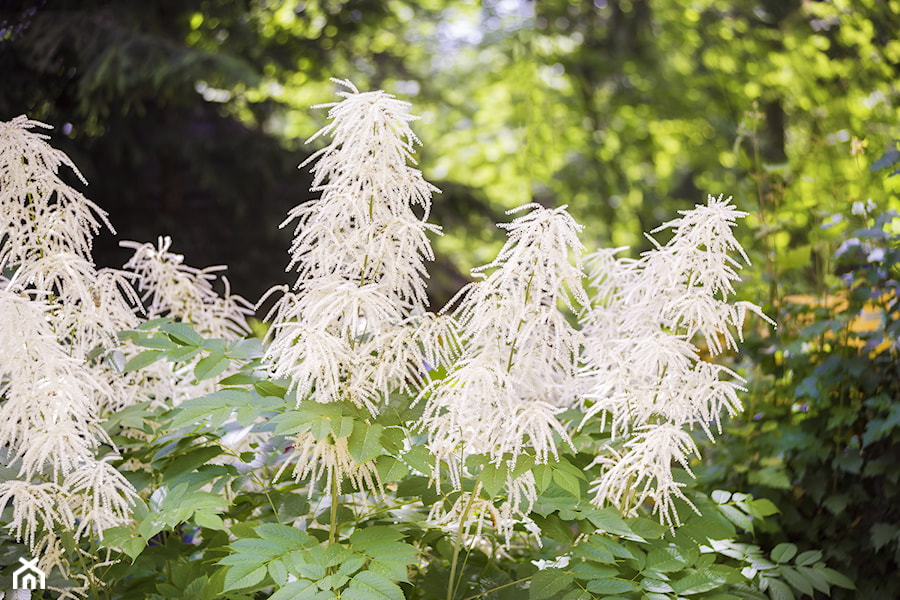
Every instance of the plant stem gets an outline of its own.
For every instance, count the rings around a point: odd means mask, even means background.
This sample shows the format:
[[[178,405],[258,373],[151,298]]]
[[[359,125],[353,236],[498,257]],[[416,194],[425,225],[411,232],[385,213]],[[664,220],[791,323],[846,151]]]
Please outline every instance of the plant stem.
[[[330,479],[331,510],[330,512],[329,535],[329,544],[331,545],[335,544],[337,540],[338,526],[337,521],[338,505],[339,487],[336,472],[332,472]]]
[[[481,475],[479,474],[472,492],[460,517],[456,539],[454,543],[453,557],[451,563],[451,567],[447,591],[446,600],[453,600],[457,591],[456,572],[458,565],[459,552],[465,523],[468,517],[475,499],[480,490],[480,479]]]

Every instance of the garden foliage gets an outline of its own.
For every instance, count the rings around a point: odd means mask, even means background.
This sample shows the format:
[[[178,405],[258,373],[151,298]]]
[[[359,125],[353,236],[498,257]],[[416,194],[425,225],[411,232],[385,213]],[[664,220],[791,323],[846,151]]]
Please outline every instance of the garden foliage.
[[[820,552],[783,543],[766,552],[751,537],[779,508],[744,493],[702,490],[690,475],[698,451],[691,431],[716,436],[722,415],[741,411],[739,377],[706,359],[738,343],[746,312],[760,309],[732,297],[743,253],[731,232],[743,214],[722,197],[710,199],[656,230],[670,239],[633,260],[602,250],[589,259],[591,274],[587,291],[578,224],[565,209],[526,205],[506,228],[509,241],[440,315],[427,313],[424,294],[433,225],[427,222],[433,189],[412,164],[414,143],[408,104],[380,91],[363,93],[341,80],[343,100],[329,105],[332,122],[319,134],[331,140],[312,158],[318,200],[294,208],[288,221],[297,221],[290,266],[299,272],[294,286],[279,289],[265,341],[245,337],[249,309],[238,297],[214,293],[214,270],[187,268],[165,239],[155,246],[132,243],[131,275],[96,270],[87,253],[102,212],[58,179],[58,167],[72,164],[29,130],[37,125],[21,117],[0,129],[0,207],[4,216],[0,323],[4,520],[9,538],[27,542],[7,558],[38,554],[56,592],[66,597],[399,600],[405,598],[623,598],[738,597],[780,599],[854,585],[822,561]]]

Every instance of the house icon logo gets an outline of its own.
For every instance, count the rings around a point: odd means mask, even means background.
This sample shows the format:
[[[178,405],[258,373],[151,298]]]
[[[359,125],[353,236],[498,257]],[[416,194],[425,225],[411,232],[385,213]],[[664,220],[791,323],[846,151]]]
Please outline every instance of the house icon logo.
[[[45,589],[45,573],[37,567],[38,558],[34,558],[29,561],[19,557],[19,561],[23,565],[13,573],[13,581],[12,588],[15,589],[41,590]]]

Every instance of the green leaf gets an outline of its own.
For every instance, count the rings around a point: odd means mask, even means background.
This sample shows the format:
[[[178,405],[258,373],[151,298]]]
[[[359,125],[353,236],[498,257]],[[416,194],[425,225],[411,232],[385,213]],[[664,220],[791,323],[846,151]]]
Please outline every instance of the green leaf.
[[[224,353],[214,352],[198,361],[194,369],[194,376],[199,381],[212,378],[220,374],[226,370],[230,364],[230,359],[225,356]]]
[[[608,595],[615,594],[627,593],[635,590],[637,586],[634,582],[618,578],[608,578],[590,581],[585,586],[588,591],[600,594]]]
[[[398,541],[404,537],[402,532],[398,531],[392,527],[381,525],[377,526],[372,526],[356,529],[351,535],[349,539],[351,546],[354,550],[370,554],[370,549],[374,546],[381,543]]]
[[[821,569],[800,566],[796,569],[805,576],[815,589],[827,595],[830,595],[830,586]]]
[[[353,430],[348,442],[348,450],[355,461],[360,464],[373,459],[383,452],[380,440],[383,429],[383,425],[376,423],[368,424],[361,421],[356,421],[353,426]]]
[[[856,587],[852,580],[836,570],[825,567],[820,570],[829,583],[846,589],[856,589]]]
[[[798,550],[797,546],[791,543],[780,543],[771,551],[771,559],[777,563],[784,563],[788,562],[796,555]]]
[[[567,491],[577,498],[581,498],[581,486],[580,481],[586,480],[583,472],[575,467],[567,461],[561,459],[559,462],[549,464],[552,471],[552,480],[563,489]]]
[[[557,568],[548,568],[537,572],[532,576],[528,594],[529,600],[544,600],[548,598],[555,598],[573,582],[574,578],[571,573],[562,570]]]
[[[328,592],[320,591],[313,581],[305,579],[301,579],[286,584],[270,596],[268,600],[321,600],[335,598],[334,593]]]
[[[713,590],[722,586],[725,582],[725,577],[719,573],[711,571],[697,572],[691,573],[677,581],[670,583],[676,594],[683,595],[690,595],[697,594]]]
[[[400,587],[385,577],[369,570],[357,573],[350,581],[348,588],[341,595],[342,600],[406,600]]]
[[[267,572],[266,566],[259,566],[254,562],[247,562],[249,563],[232,565],[225,574],[224,592],[233,590],[251,587],[262,581]]]
[[[543,464],[539,464],[534,466],[532,471],[535,479],[537,489],[541,494],[545,491],[552,481],[552,470],[549,465]]]
[[[822,552],[818,550],[811,550],[801,553],[795,560],[795,564],[802,566],[809,566],[814,564],[822,559]]]
[[[219,515],[217,514],[204,511],[195,511],[193,519],[198,526],[214,530],[225,530],[225,526],[223,521]]]
[[[677,547],[668,546],[655,548],[648,552],[646,562],[644,568],[648,570],[652,570],[659,573],[674,572],[680,570],[689,564],[690,559]]]
[[[164,353],[157,350],[146,350],[128,360],[123,369],[123,373],[126,373],[136,371],[146,367],[154,363],[158,360],[163,357]]]
[[[258,379],[255,377],[246,373],[236,373],[220,380],[218,383],[223,386],[234,386],[249,385],[257,383]]]
[[[772,502],[765,498],[760,498],[747,503],[750,509],[750,513],[755,517],[762,518],[780,513],[780,509]]]
[[[431,475],[435,460],[426,447],[422,445],[418,445],[412,447],[409,451],[403,454],[401,458],[406,464],[420,473],[427,475]]]
[[[724,504],[728,502],[731,497],[731,493],[727,491],[721,490],[716,490],[711,493],[710,497],[718,504]]]
[[[718,506],[719,511],[733,524],[738,527],[752,533],[754,529],[753,523],[749,517],[742,511],[734,506],[725,504]]]
[[[481,470],[481,482],[484,490],[490,498],[494,498],[505,486],[508,473],[508,469],[506,468],[505,464],[497,465],[493,463],[489,463]]]
[[[768,584],[767,590],[771,599],[772,600],[794,600],[795,597],[790,587],[785,583],[778,579],[766,577],[766,580]]]
[[[387,455],[377,456],[375,465],[382,483],[389,483],[398,481],[404,477],[409,473],[409,467],[398,459]]]
[[[782,576],[791,586],[805,595],[813,596],[814,592],[811,582],[802,574],[798,571],[786,565],[780,565],[777,570]]]
[[[635,534],[614,507],[608,507],[598,510],[592,509],[581,511],[580,516],[589,520],[598,530],[616,535],[620,535],[630,540],[640,542],[647,542],[643,538]]]
[[[283,398],[287,392],[286,388],[278,385],[266,380],[258,380],[253,382],[254,387],[260,395],[265,397],[268,396]]]
[[[177,322],[164,324],[160,326],[160,330],[165,332],[176,341],[184,345],[195,346],[200,347],[203,343],[203,338],[194,330],[192,326],[186,323]]]

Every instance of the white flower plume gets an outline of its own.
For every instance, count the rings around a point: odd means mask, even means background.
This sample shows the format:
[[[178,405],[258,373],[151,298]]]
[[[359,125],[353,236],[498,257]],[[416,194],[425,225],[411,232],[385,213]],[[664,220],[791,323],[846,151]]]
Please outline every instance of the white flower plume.
[[[452,477],[468,454],[487,453],[493,462],[514,461],[521,453],[532,452],[540,463],[558,455],[557,442],[570,443],[568,435],[556,415],[571,403],[571,384],[577,368],[583,336],[568,323],[559,309],[562,304],[571,308],[588,302],[580,281],[584,277],[579,264],[572,264],[572,255],[579,257],[583,249],[577,235],[581,228],[563,207],[551,210],[532,203],[510,212],[531,211],[503,226],[510,236],[495,261],[474,271],[482,279],[461,290],[454,314],[462,330],[463,354],[446,378],[435,382],[425,391],[426,405],[422,423],[429,433],[429,446],[435,456],[450,463]]]
[[[450,362],[456,338],[452,320],[427,313],[426,262],[434,259],[428,235],[441,230],[427,221],[435,187],[425,181],[414,165],[413,148],[419,142],[409,125],[416,118],[409,113],[410,105],[382,91],[360,93],[349,81],[334,81],[348,90],[338,93],[344,100],[327,105],[331,122],[308,141],[323,136],[332,138],[329,144],[312,155],[302,166],[315,161],[313,191],[321,192],[320,198],[295,206],[282,226],[296,222],[289,267],[299,273],[292,290],[285,292],[268,315],[272,322],[266,355],[273,376],[288,378],[299,405],[305,402],[329,403],[347,401],[376,415],[394,390],[417,391],[425,384],[427,370]],[[358,488],[381,489],[371,463],[357,464],[347,451],[345,438],[315,440],[303,432],[294,439],[294,478],[317,480],[323,475],[339,480],[349,479]]]
[[[740,411],[741,378],[730,369],[701,360],[695,340],[700,335],[710,353],[718,354],[726,348],[735,348],[748,310],[768,320],[757,306],[747,302],[729,302],[740,265],[732,253],[749,262],[732,232],[738,218],[745,216],[726,200],[710,196],[706,205],[699,205],[655,230],[673,229],[672,238],[664,245],[657,244],[637,260],[615,257],[622,249],[600,251],[589,257],[593,266],[590,276],[595,302],[581,317],[585,339],[584,366],[581,375],[585,421],[599,416],[612,435],[613,456],[597,459],[605,469],[593,486],[595,504],[610,502],[630,515],[645,499],[652,499],[661,521],[671,526],[679,523],[674,498],[686,500],[671,472],[673,462],[688,470],[688,458],[698,452],[687,430],[698,427],[712,439],[724,412],[731,416]]]
[[[225,270],[226,266],[215,266],[199,269],[185,264],[183,255],[171,252],[172,239],[168,236],[160,236],[157,245],[127,241],[120,242],[119,246],[132,249],[135,253],[123,267],[135,274],[135,286],[141,294],[148,318],[167,316],[196,325],[198,332],[206,336],[223,339],[234,339],[242,337],[251,331],[246,318],[254,313],[252,304],[243,298],[231,293],[228,279],[215,273]],[[212,285],[220,278],[225,289],[221,296]]]
[[[0,483],[0,508],[12,503],[12,520],[4,525],[35,552],[39,533],[45,537],[68,529],[77,539],[85,533],[124,523],[128,516],[135,489],[122,476],[78,480],[79,505],[69,505],[72,478],[90,468],[113,469],[96,457],[102,446],[113,446],[100,424],[106,409],[123,403],[124,390],[108,358],[117,343],[117,332],[138,325],[134,308],[139,302],[125,275],[117,271],[96,269],[90,254],[93,237],[103,224],[112,229],[104,212],[60,178],[59,169],[66,166],[84,181],[68,157],[48,144],[45,137],[30,130],[46,125],[20,117],[0,124],[0,270],[10,273],[9,278],[0,277],[0,444],[3,464],[18,476]]]
[[[426,222],[434,189],[414,167],[413,150],[418,141],[409,124],[416,118],[408,113],[410,105],[382,91],[360,93],[350,82],[334,80],[349,90],[338,94],[345,99],[328,105],[331,122],[309,141],[323,135],[333,138],[330,144],[312,155],[303,165],[315,161],[313,190],[322,192],[320,198],[295,207],[283,225],[296,221],[290,266],[299,272],[293,291],[285,293],[272,310],[271,342],[266,353],[275,376],[290,378],[300,403],[308,398],[322,403],[348,400],[375,413],[392,388],[414,389],[423,385],[425,369],[446,361],[454,336],[449,320],[426,313],[425,262],[434,259],[427,233],[439,233],[439,228]]]

